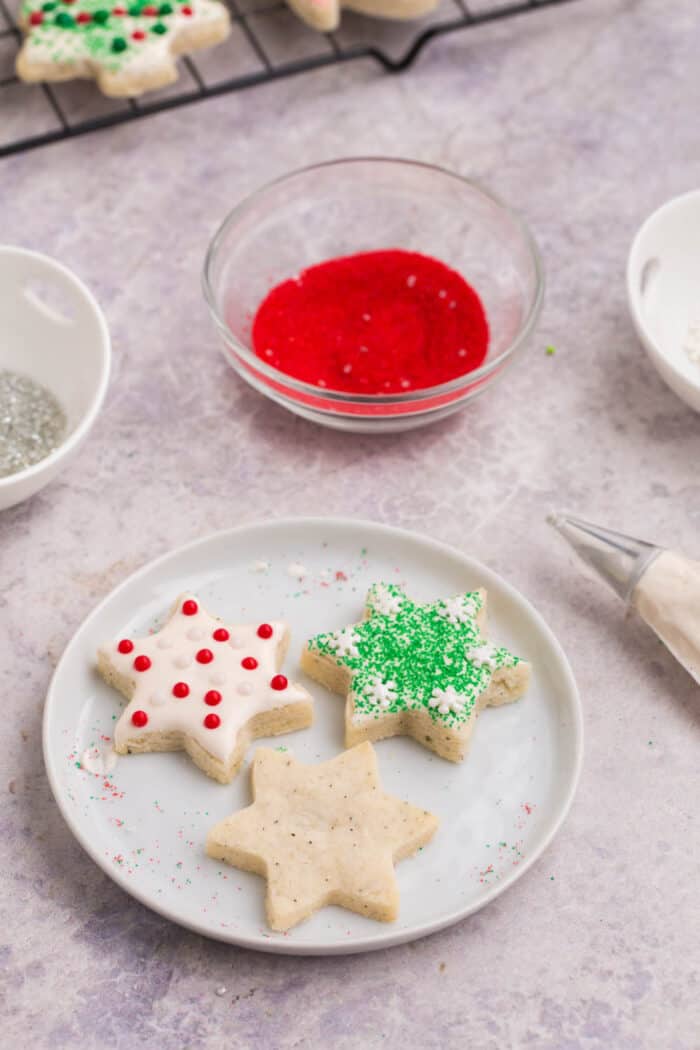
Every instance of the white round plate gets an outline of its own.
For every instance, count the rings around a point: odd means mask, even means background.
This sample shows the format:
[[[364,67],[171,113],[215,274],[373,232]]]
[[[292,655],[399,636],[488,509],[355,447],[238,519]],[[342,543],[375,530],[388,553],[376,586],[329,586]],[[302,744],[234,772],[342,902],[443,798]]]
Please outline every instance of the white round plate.
[[[566,815],[578,780],[582,751],[582,717],[575,680],[558,641],[533,607],[498,575],[458,551],[408,532],[367,522],[337,519],[292,519],[252,525],[214,535],[158,559],[122,583],[88,617],[65,650],[49,688],[44,715],[44,754],[51,787],[67,823],[85,850],[122,889],[161,914],[200,933],[238,945],[288,954],[337,954],[379,949],[413,939],[453,924],[494,899],[524,873],[547,846]],[[210,610],[232,621],[287,620],[293,632],[285,673],[306,685],[315,697],[315,722],[312,729],[272,739],[271,746],[287,748],[307,764],[326,760],[343,749],[343,700],[301,675],[297,656],[308,635],[359,620],[368,586],[379,579],[403,584],[411,595],[423,602],[481,586],[488,588],[489,638],[528,659],[533,665],[532,684],[522,701],[481,713],[468,756],[461,766],[446,762],[407,738],[396,738],[376,744],[382,782],[388,791],[437,814],[441,823],[434,840],[418,854],[396,866],[401,898],[400,917],[393,925],[375,922],[336,907],[324,909],[285,935],[271,932],[264,921],[264,880],[208,859],[203,848],[210,826],[250,801],[247,764],[231,785],[223,786],[206,777],[183,753],[133,755],[120,758],[112,771],[101,775],[81,767],[98,749],[108,757],[113,726],[122,704],[119,695],[100,680],[94,667],[97,645],[121,635],[137,636],[158,625],[180,591],[195,591]]]

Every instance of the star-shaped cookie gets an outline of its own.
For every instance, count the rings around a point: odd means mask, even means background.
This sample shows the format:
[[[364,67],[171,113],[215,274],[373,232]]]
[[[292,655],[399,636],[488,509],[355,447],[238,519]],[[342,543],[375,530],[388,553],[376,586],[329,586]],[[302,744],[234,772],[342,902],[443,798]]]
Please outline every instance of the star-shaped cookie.
[[[439,823],[433,815],[385,793],[381,787],[374,748],[367,742],[316,766],[304,766],[287,753],[259,747],[251,765],[253,804],[217,824],[208,835],[206,850],[211,857],[267,878],[266,910],[269,926],[284,932],[327,904],[335,904],[380,921],[393,921],[398,914],[399,896],[393,863],[416,852],[431,839]]]
[[[287,0],[290,7],[301,19],[313,28],[323,32],[333,31],[339,27],[341,8],[347,8],[369,16],[399,20],[406,20],[419,17],[433,10],[440,0]]]
[[[426,747],[450,761],[461,761],[466,755],[476,716],[485,706],[505,704],[521,697],[528,683],[530,666],[504,648],[490,646],[482,636],[486,613],[486,591],[482,589],[426,604],[415,603],[396,585],[378,583],[371,588],[367,598],[365,620],[336,631],[317,635],[308,642],[300,661],[305,672],[339,694],[346,696],[345,721],[346,747],[397,735],[410,735]]]
[[[289,631],[286,623],[275,621],[249,625],[225,624],[205,611],[194,594],[182,594],[174,604],[169,619],[160,631],[145,638],[122,638],[98,649],[98,669],[105,680],[119,690],[129,701],[115,728],[114,746],[117,753],[185,750],[199,767],[216,780],[226,784],[234,778],[252,738],[284,733],[310,726],[313,716],[311,698],[305,689],[288,681],[279,671],[289,643]]]

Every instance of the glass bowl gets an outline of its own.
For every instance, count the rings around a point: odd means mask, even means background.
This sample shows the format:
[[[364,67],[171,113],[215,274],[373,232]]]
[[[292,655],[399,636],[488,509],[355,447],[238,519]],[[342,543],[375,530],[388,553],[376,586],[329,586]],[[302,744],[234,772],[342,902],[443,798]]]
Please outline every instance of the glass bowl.
[[[221,340],[224,355],[238,374],[260,392],[297,414],[323,425],[356,432],[397,432],[444,418],[484,391],[502,373],[532,333],[544,296],[542,267],[535,243],[523,221],[489,192],[458,175],[427,164],[387,158],[358,158],[334,161],[296,171],[255,192],[231,211],[210,243],[203,271],[204,293]],[[340,256],[394,247],[432,256],[459,272],[481,295],[491,333],[487,356],[481,367],[440,385],[398,394],[361,395],[323,388],[293,378],[254,355],[250,332],[257,307],[273,286],[315,264]]]

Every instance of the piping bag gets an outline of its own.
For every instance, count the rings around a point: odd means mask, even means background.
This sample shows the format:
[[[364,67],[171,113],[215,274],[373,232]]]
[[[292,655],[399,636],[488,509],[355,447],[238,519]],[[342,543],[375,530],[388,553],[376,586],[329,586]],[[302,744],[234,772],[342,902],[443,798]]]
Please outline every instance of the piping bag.
[[[696,681],[700,684],[700,562],[693,561],[678,553],[600,526],[566,513],[553,513],[546,519],[568,542],[586,564],[590,566],[615,592],[628,605],[634,608]]]

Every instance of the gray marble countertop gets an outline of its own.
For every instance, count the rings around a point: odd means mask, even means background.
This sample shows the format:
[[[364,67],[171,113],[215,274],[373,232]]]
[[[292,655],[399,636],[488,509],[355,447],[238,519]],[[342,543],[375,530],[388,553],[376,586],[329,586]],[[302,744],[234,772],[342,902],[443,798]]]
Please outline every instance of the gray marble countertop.
[[[549,1048],[560,1050],[697,1050],[700,1040],[696,809],[700,737],[698,688],[650,632],[598,584],[578,572],[543,517],[560,505],[700,557],[700,420],[661,383],[638,345],[625,307],[624,266],[630,239],[643,218],[666,199],[700,183],[698,12],[696,0],[583,0],[436,41],[409,75],[389,79],[368,63],[331,68],[8,159],[1,165],[2,239],[55,255],[88,281],[106,310],[114,341],[114,370],[106,408],[71,470],[30,502],[0,515],[0,680],[7,717],[0,742],[3,1030],[7,1046],[114,1048],[294,1047]],[[184,542],[233,524],[311,510],[398,523],[455,544],[494,567],[532,599],[558,633],[575,668],[585,705],[587,748],[582,782],[570,817],[544,859],[492,906],[448,931],[404,947],[364,957],[294,959],[247,952],[202,939],[155,916],[121,892],[83,853],[60,818],[43,771],[40,730],[43,698],[53,665],[84,615],[134,568]],[[541,245],[548,273],[547,299],[538,335],[505,381],[453,419],[428,429],[378,440],[324,431],[286,414],[241,384],[219,356],[199,289],[199,270],[209,237],[230,205],[253,188],[292,167],[349,153],[386,153],[436,162],[481,179],[523,212]]]

